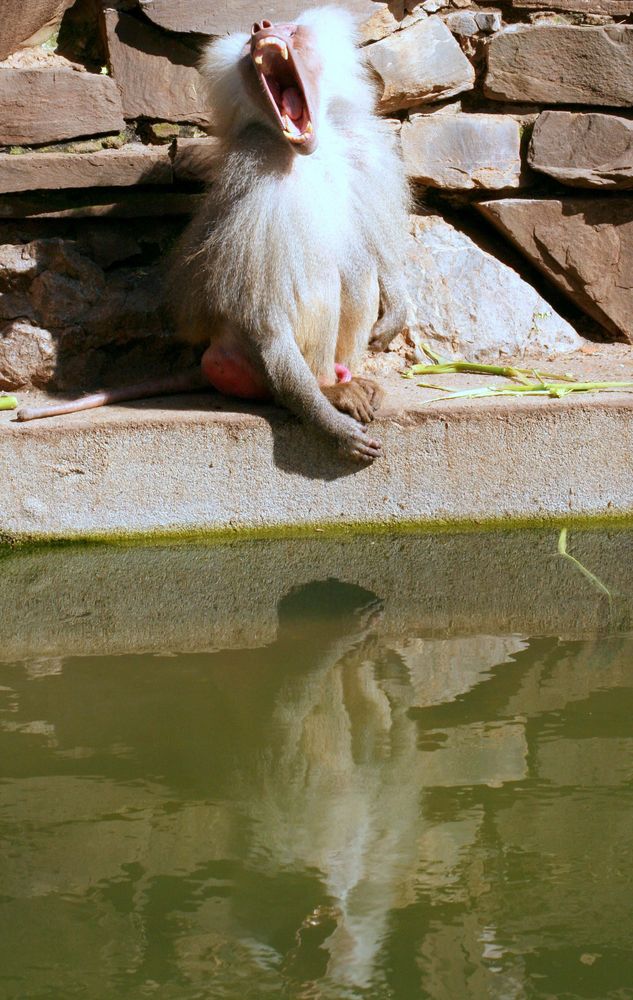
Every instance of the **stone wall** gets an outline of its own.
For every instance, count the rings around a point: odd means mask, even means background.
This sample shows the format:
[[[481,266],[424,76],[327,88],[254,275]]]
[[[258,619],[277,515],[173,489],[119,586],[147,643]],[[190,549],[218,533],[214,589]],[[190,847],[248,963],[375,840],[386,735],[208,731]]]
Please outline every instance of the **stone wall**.
[[[576,349],[584,336],[633,340],[633,63],[633,0],[504,0],[493,8],[461,0],[344,0],[358,22],[365,57],[376,77],[379,107],[397,132],[417,202],[409,258],[402,262],[411,292],[409,349],[421,338],[449,351],[479,358]],[[173,0],[5,0],[0,33],[0,361],[0,389],[33,384],[70,388],[130,375],[190,360],[174,343],[160,298],[162,259],[201,196],[213,127],[206,117],[196,65],[204,38],[247,26],[261,15],[285,21],[314,0],[269,0],[264,10],[259,1]]]

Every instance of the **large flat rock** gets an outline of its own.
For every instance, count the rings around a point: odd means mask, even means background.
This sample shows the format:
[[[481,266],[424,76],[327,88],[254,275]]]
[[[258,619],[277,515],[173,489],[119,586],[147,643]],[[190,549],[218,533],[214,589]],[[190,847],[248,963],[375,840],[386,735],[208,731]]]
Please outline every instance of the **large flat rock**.
[[[173,173],[168,147],[146,146],[139,143],[131,143],[119,149],[102,150],[90,153],[44,153],[34,152],[18,155],[0,154],[0,193],[7,193],[40,190],[57,190],[70,188],[112,187],[146,184],[171,184]]]
[[[214,0],[203,0],[193,3],[188,0],[140,0],[141,9],[149,20],[161,28],[182,34],[207,35],[221,35],[232,32],[249,31],[252,23],[261,19],[264,15],[273,22],[292,22],[300,12],[323,6],[322,0],[304,0],[299,5],[292,0],[270,0],[263,9],[259,0],[237,0],[231,3],[218,3]],[[409,26],[427,15],[421,7],[413,4],[381,2],[383,0],[341,0],[337,5],[351,14],[358,28],[359,40],[364,43],[380,39],[395,31]]]
[[[410,332],[420,340],[430,342],[444,355],[458,355],[482,361],[495,361],[502,355],[518,357],[541,351],[548,355],[577,350],[583,342],[570,325],[515,271],[482,249],[467,235],[459,231],[439,216],[415,217],[412,221],[413,237],[405,272],[412,305],[409,321]]]
[[[0,22],[0,60],[3,60],[26,42],[34,44],[44,41],[55,29],[66,9],[71,6],[74,0],[14,0],[3,0]]]
[[[41,144],[77,137],[121,131],[125,126],[120,94],[113,80],[104,75],[61,69],[23,69],[0,67],[0,145]]]
[[[601,27],[581,27],[548,24],[539,26],[506,29],[491,39],[488,55],[488,69],[483,90],[490,99],[551,104],[579,104],[627,107],[633,104],[633,25],[609,25]]]
[[[571,521],[579,516],[633,513],[633,478],[629,472],[633,445],[633,395],[560,399],[511,399],[426,402],[439,393],[393,376],[384,381],[388,396],[374,431],[384,440],[385,456],[366,469],[345,463],[328,443],[285,411],[272,406],[249,406],[211,394],[140,403],[24,424],[14,423],[10,412],[0,412],[0,536],[17,539],[74,538],[104,536],[123,538],[143,534],[183,536],[196,531],[270,530],[345,525],[506,521],[510,518]],[[578,366],[566,358],[564,366],[587,378],[602,370],[593,358]],[[633,377],[631,360],[618,355],[617,373],[620,378]],[[436,376],[433,381],[454,385],[456,376]]]
[[[449,29],[439,17],[432,16],[366,47],[364,51],[368,65],[378,79],[379,87],[379,110],[385,112],[408,108],[419,104],[442,100],[473,88],[475,76],[475,71]]]
[[[112,75],[120,92],[125,118],[149,117],[165,121],[178,121],[205,124],[208,120],[202,90],[202,79],[196,68],[199,56],[196,49],[127,14],[111,9],[103,11],[103,23]]]
[[[249,31],[252,23],[265,17],[274,22],[292,21],[300,11],[323,6],[322,0],[303,0],[298,4],[293,0],[269,0],[262,6],[260,0],[233,0],[219,3],[215,0],[161,0],[140,0],[141,9],[151,21],[162,28],[175,32],[219,35],[236,31]],[[374,0],[340,0],[338,5],[351,12],[359,21],[363,21],[377,12],[387,8],[387,4]]]
[[[546,200],[532,199],[504,199],[479,203],[478,209],[544,273],[576,303],[614,334],[633,340],[633,197],[614,197],[610,198],[576,199],[570,198]]]
[[[553,11],[587,13],[589,14],[627,16],[633,12],[633,0],[547,0],[547,10]],[[531,10],[544,10],[543,0],[512,0],[512,7],[518,11]]]
[[[93,218],[142,218],[192,215],[201,205],[205,195],[177,191],[155,192],[151,189],[140,189],[136,187],[128,189],[93,188],[87,189],[70,189],[57,192],[34,192],[0,196],[0,219],[70,219]]]
[[[514,119],[488,114],[414,115],[409,122],[404,122],[400,133],[405,169],[411,178],[428,186],[457,190],[484,189],[494,190],[520,187],[522,174],[520,125]]]
[[[544,111],[535,122],[529,149],[528,160],[532,168],[565,184],[577,187],[623,189],[633,188],[633,121],[618,116],[598,113],[575,113],[559,111]]]

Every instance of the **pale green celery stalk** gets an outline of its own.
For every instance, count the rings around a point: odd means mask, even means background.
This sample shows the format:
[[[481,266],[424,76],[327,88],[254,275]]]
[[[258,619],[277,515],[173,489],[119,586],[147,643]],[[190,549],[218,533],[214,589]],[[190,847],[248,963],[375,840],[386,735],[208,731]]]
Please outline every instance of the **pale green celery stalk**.
[[[492,375],[507,378],[519,382],[524,385],[532,385],[527,376],[535,377],[542,382],[547,378],[573,383],[577,380],[570,373],[542,373],[534,369],[522,369],[511,366],[504,366],[455,360],[438,363],[432,365],[416,364],[407,369],[403,374],[407,378],[418,375],[452,374],[457,373]]]
[[[598,392],[624,390],[633,390],[633,382],[622,381],[601,382],[569,383],[562,385],[554,383],[531,383],[506,387],[476,387],[458,391],[446,389],[446,395],[421,401],[426,404],[440,400],[447,400],[461,398],[475,398],[491,396],[548,396],[552,398],[561,398],[575,392]],[[418,383],[421,387],[438,389],[441,387],[424,383]]]
[[[586,577],[593,586],[606,595],[609,601],[609,605],[611,606],[612,597],[611,593],[604,583],[581,563],[579,560],[567,552],[567,528],[563,528],[560,533],[558,541],[558,554],[562,556],[574,564],[579,571]]]

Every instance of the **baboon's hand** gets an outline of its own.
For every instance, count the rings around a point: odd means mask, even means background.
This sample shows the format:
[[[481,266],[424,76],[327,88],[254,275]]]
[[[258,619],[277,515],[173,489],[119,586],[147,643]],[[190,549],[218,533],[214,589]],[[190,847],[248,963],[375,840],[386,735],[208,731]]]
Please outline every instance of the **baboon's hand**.
[[[355,376],[349,383],[338,383],[332,386],[322,387],[323,393],[337,410],[348,414],[361,424],[372,422],[384,393],[378,384],[372,380]]]
[[[341,454],[357,462],[372,462],[381,455],[382,447],[380,441],[369,437],[365,426],[347,415],[339,413],[334,436]]]

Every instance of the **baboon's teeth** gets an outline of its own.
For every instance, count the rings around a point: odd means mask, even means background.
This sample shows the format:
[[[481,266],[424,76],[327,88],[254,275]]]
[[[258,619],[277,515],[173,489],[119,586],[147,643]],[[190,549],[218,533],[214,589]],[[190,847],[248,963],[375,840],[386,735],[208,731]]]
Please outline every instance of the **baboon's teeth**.
[[[284,60],[288,60],[289,56],[287,44],[281,39],[275,36],[268,36],[261,39],[257,42],[256,49],[259,50],[271,46],[275,47]]]

